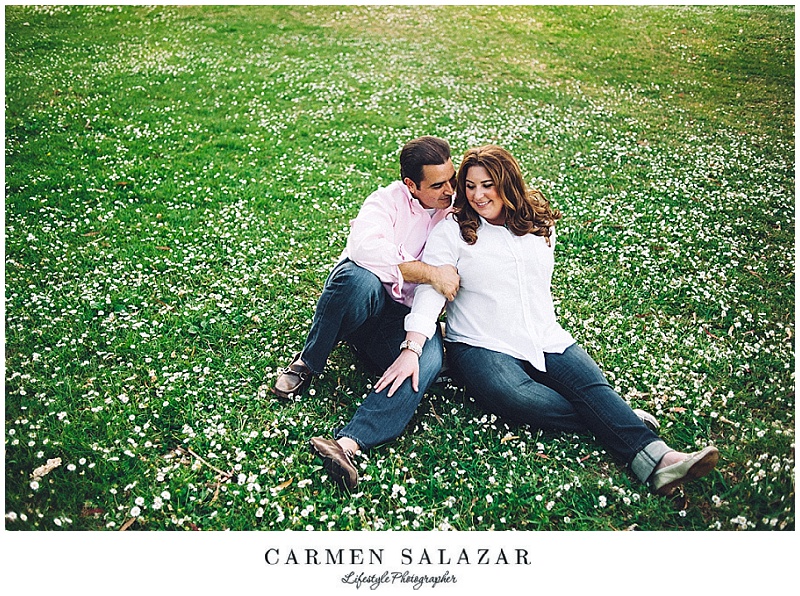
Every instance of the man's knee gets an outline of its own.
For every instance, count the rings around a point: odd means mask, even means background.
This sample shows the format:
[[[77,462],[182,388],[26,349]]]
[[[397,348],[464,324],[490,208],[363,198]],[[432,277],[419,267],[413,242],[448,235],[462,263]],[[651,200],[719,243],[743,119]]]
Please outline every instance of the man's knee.
[[[422,354],[419,360],[419,364],[420,376],[423,378],[428,377],[435,378],[441,369],[444,361],[444,354],[443,343],[440,336],[437,334],[425,342]]]
[[[351,261],[348,261],[338,266],[332,273],[328,283],[329,286],[338,290],[345,290],[349,292],[368,293],[378,293],[384,291],[380,279],[373,273]]]
[[[424,376],[427,375],[436,375],[441,369],[443,362],[443,353],[441,344],[433,344],[429,341],[425,346],[419,361],[420,374]]]

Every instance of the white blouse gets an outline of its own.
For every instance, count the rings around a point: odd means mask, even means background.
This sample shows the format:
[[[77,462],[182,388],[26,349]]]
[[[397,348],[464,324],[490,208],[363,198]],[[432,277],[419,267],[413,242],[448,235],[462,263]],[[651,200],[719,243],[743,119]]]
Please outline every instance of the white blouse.
[[[551,234],[549,247],[544,237],[532,235],[516,236],[504,227],[490,224],[482,219],[477,232],[478,240],[471,246],[462,239],[457,222],[450,216],[432,231],[427,241],[422,259],[426,263],[437,266],[450,264],[456,267],[461,278],[460,288],[454,301],[447,303],[447,339],[500,352],[528,361],[538,370],[545,371],[544,352],[561,353],[574,343],[574,338],[557,323],[551,292],[551,281],[554,265],[555,233]],[[405,329],[432,337],[438,317],[446,301],[431,285],[421,284],[416,289],[411,313],[405,318]]]

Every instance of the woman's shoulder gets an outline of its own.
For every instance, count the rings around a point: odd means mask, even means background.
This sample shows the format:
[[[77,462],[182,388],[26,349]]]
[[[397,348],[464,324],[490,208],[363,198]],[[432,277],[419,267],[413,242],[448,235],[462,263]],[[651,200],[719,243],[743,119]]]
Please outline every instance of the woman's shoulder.
[[[446,216],[436,227],[435,230],[439,231],[439,233],[451,233],[455,230],[459,230],[459,225],[455,218],[454,213],[450,211]]]
[[[460,237],[460,228],[452,213],[450,213],[440,222],[435,226],[429,235],[428,242],[432,239],[436,239],[436,241],[443,242],[450,244],[455,244]]]

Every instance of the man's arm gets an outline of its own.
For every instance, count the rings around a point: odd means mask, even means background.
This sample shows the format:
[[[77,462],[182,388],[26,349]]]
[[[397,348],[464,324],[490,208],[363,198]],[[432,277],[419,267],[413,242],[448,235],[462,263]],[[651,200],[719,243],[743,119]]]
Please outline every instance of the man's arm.
[[[405,282],[430,285],[438,292],[444,296],[448,301],[452,301],[455,297],[458,291],[460,283],[460,278],[455,267],[451,265],[433,266],[420,261],[410,261],[398,265],[399,268]]]

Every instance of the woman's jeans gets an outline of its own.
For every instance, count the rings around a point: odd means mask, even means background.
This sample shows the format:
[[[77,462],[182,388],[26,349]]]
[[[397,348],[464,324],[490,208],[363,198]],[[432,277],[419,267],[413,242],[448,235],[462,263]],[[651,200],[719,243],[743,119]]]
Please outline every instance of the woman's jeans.
[[[545,365],[547,372],[538,371],[528,363],[505,354],[461,343],[447,342],[448,365],[483,408],[505,418],[539,429],[572,432],[590,431],[610,452],[630,465],[633,472],[641,481],[646,482],[663,455],[671,449],[640,420],[625,401],[614,391],[593,359],[577,343],[570,346],[563,354],[545,353]]]
[[[304,363],[315,373],[319,374],[324,370],[329,354],[340,341],[348,342],[359,357],[373,373],[382,374],[400,354],[400,344],[405,338],[404,319],[411,309],[394,301],[374,274],[346,258],[334,268],[325,283],[301,357]],[[437,327],[437,333],[425,343],[420,361],[419,390],[413,391],[410,378],[406,380],[391,398],[387,397],[388,388],[379,393],[371,392],[362,403],[349,423],[335,432],[335,439],[344,436],[355,440],[363,450],[389,441],[400,435],[413,416],[424,394],[436,378],[442,366],[443,347],[441,335]]]

